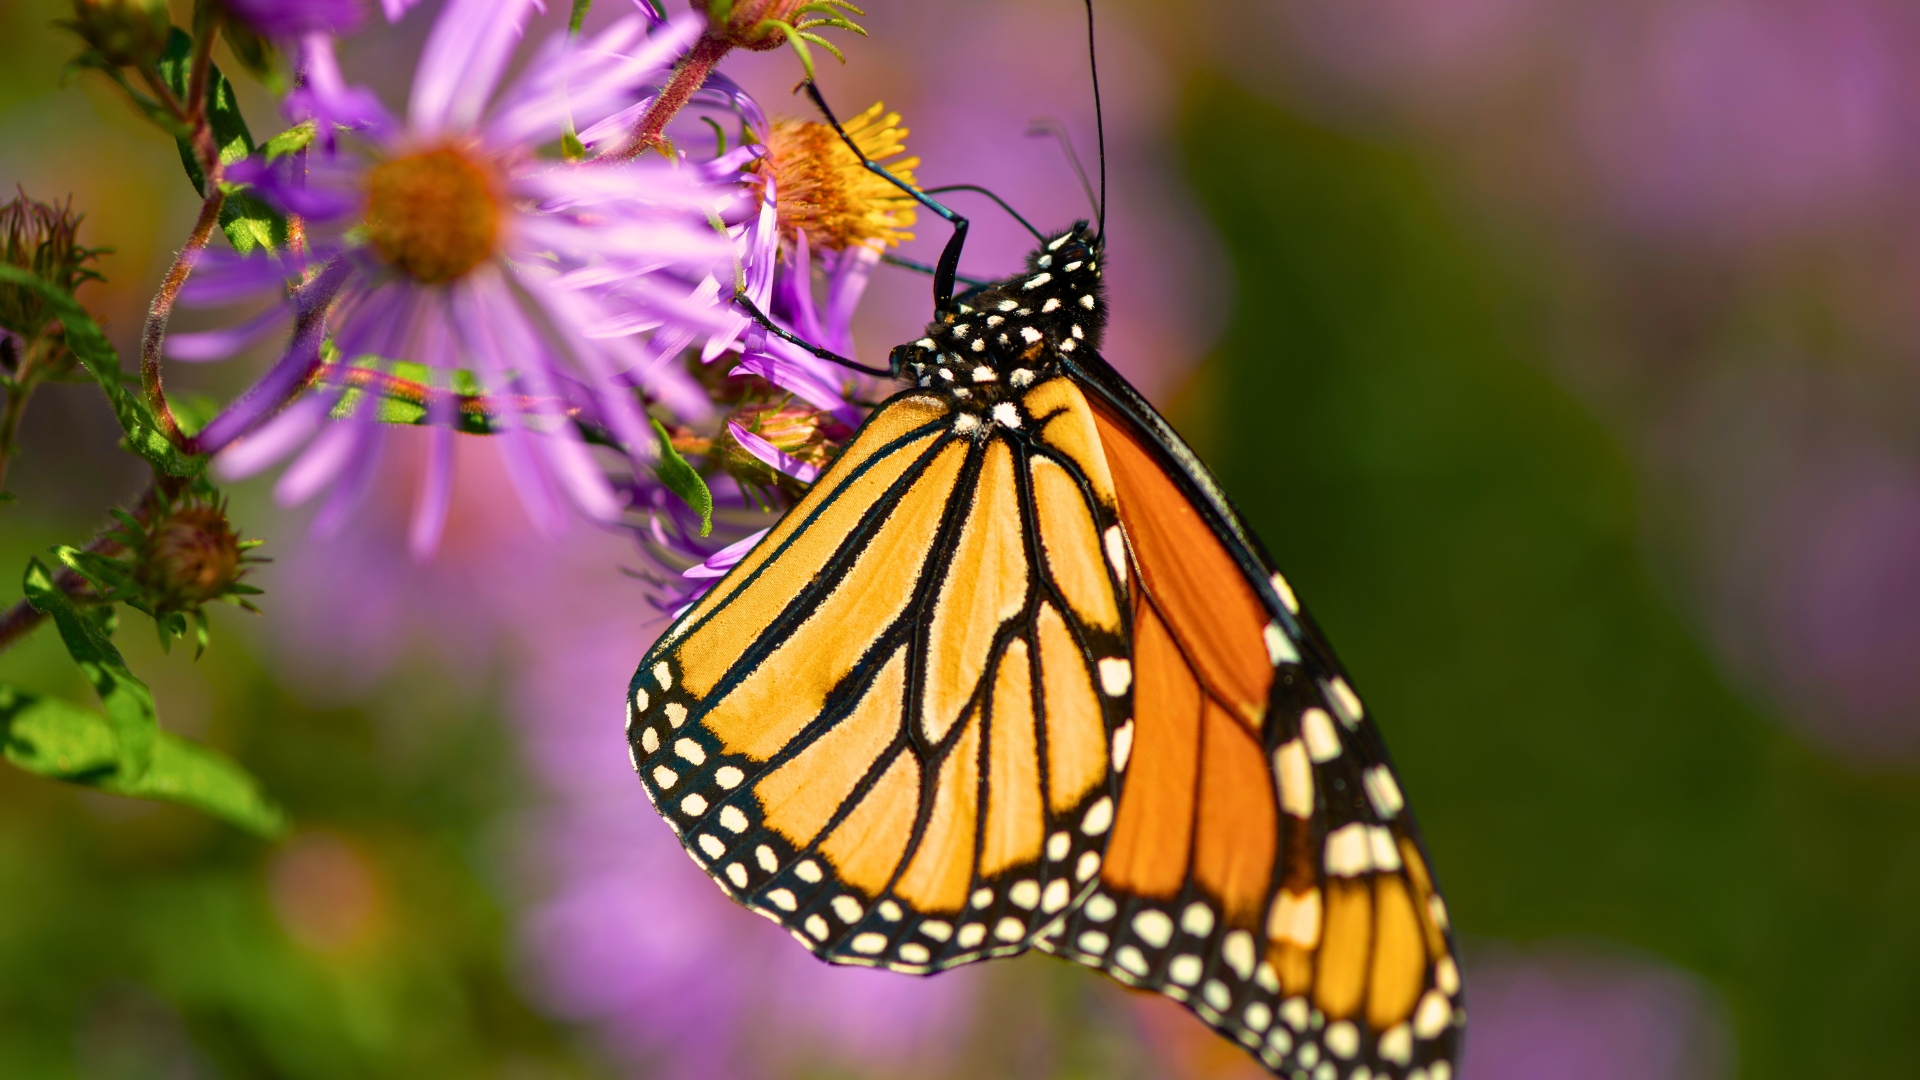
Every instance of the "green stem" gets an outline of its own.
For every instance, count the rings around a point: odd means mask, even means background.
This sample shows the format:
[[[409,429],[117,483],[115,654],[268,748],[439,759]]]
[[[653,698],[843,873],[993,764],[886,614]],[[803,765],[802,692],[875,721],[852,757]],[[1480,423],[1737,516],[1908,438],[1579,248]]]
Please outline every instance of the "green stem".
[[[16,439],[20,420],[24,412],[26,404],[34,389],[34,384],[25,378],[26,373],[22,364],[22,378],[14,382],[7,392],[7,400],[4,411],[0,413],[0,490],[4,490],[6,475],[10,464],[17,451]]]
[[[141,351],[141,376],[143,392],[162,430],[175,445],[184,448],[184,439],[164,393],[161,372],[162,349],[171,311],[200,251],[206,247],[217,224],[224,197],[220,187],[220,167],[216,154],[207,169],[208,193],[195,226],[166,275],[150,306],[143,329]]]
[[[0,652],[4,652],[23,639],[45,621],[46,616],[23,598],[0,615]],[[54,587],[70,597],[81,599],[89,587],[83,578],[69,569],[63,569],[53,579]],[[120,554],[123,549],[119,542],[110,538],[111,531],[118,528],[117,523],[95,537],[85,548],[87,552],[111,557]],[[150,486],[139,498],[130,512],[134,518],[144,524],[151,519],[159,499],[157,489]]]

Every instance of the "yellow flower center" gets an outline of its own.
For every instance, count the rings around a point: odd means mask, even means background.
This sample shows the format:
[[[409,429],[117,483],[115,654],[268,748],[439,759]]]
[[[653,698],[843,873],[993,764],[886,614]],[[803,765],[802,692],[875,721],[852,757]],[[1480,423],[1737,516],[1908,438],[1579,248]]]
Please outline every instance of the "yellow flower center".
[[[370,243],[386,261],[424,284],[442,283],[466,274],[494,252],[501,212],[488,172],[455,149],[441,149],[397,158],[375,167],[369,174],[365,226]]]
[[[916,203],[900,189],[868,170],[827,124],[780,119],[772,124],[766,154],[755,167],[774,177],[778,217],[783,234],[790,240],[799,232],[805,232],[811,245],[839,250],[858,244],[892,247],[912,237]],[[906,129],[899,126],[899,113],[885,113],[879,103],[844,124],[849,135],[869,159],[885,164],[892,174],[911,184],[918,158],[887,161],[905,152]]]

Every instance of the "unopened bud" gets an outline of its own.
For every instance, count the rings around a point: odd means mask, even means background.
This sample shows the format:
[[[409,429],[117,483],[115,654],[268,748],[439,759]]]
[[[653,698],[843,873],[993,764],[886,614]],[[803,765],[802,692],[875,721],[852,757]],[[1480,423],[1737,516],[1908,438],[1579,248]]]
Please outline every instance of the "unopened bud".
[[[73,18],[61,23],[81,38],[106,63],[117,66],[138,66],[158,59],[165,50],[171,27],[165,0],[71,0]]]
[[[73,213],[70,200],[65,204],[47,204],[31,199],[22,191],[16,198],[0,205],[0,262],[30,272],[72,293],[82,282],[100,278],[88,265],[101,250],[86,248],[77,244],[77,229],[83,215]],[[15,365],[52,322],[53,315],[39,292],[13,285],[0,285],[0,332],[0,357],[10,357]]]
[[[169,610],[188,610],[220,597],[240,578],[242,546],[221,507],[202,504],[191,504],[174,510],[149,526],[139,561],[139,578],[160,607]]]

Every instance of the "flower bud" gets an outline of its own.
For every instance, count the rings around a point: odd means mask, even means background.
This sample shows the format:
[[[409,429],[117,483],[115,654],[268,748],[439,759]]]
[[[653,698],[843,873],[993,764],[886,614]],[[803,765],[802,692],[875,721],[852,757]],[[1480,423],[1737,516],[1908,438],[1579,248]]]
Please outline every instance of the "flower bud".
[[[747,403],[737,407],[713,443],[713,456],[721,468],[742,481],[760,485],[803,489],[834,459],[851,431],[830,416],[802,404]]]
[[[73,18],[60,24],[76,34],[106,63],[117,66],[137,66],[156,60],[165,51],[171,27],[165,0],[71,0]]]
[[[242,575],[242,546],[230,524],[221,506],[193,502],[171,511],[148,527],[138,560],[138,577],[159,610],[189,610],[222,596]]]
[[[73,213],[70,199],[66,205],[41,203],[30,198],[22,191],[15,199],[0,205],[0,262],[30,272],[71,292],[86,280],[98,280],[100,276],[86,265],[101,251],[77,245],[77,229],[83,215]],[[53,315],[38,292],[16,286],[0,285],[0,331],[7,344],[0,345],[0,354],[9,354],[15,365],[52,322]]]

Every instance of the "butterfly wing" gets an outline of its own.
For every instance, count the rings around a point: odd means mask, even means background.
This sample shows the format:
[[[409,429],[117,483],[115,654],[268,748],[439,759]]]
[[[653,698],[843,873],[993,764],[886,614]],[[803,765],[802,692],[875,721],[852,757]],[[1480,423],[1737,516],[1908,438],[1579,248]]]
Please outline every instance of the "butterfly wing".
[[[1116,525],[1113,496],[1083,399],[1077,413],[1039,386],[1025,396],[1026,424],[985,426],[940,394],[908,391],[882,405],[801,503],[649,651],[630,685],[628,735],[636,767],[652,800],[694,857],[731,896],[780,924],[823,959],[921,973],[1024,950],[1093,886],[1119,790],[1108,747],[1126,712],[1126,687],[1113,672],[1126,666],[1126,605],[1117,577],[1098,556],[1100,534]]]
[[[1155,411],[1096,356],[1071,365],[1076,386],[1086,387],[1127,543],[1133,632],[1133,724],[1129,765],[1098,887],[1040,947],[1102,969],[1121,981],[1178,999],[1215,1029],[1246,1046],[1279,1075],[1450,1078],[1464,1013],[1458,1008],[1459,977],[1445,913],[1377,731],[1334,658],[1206,471]]]

